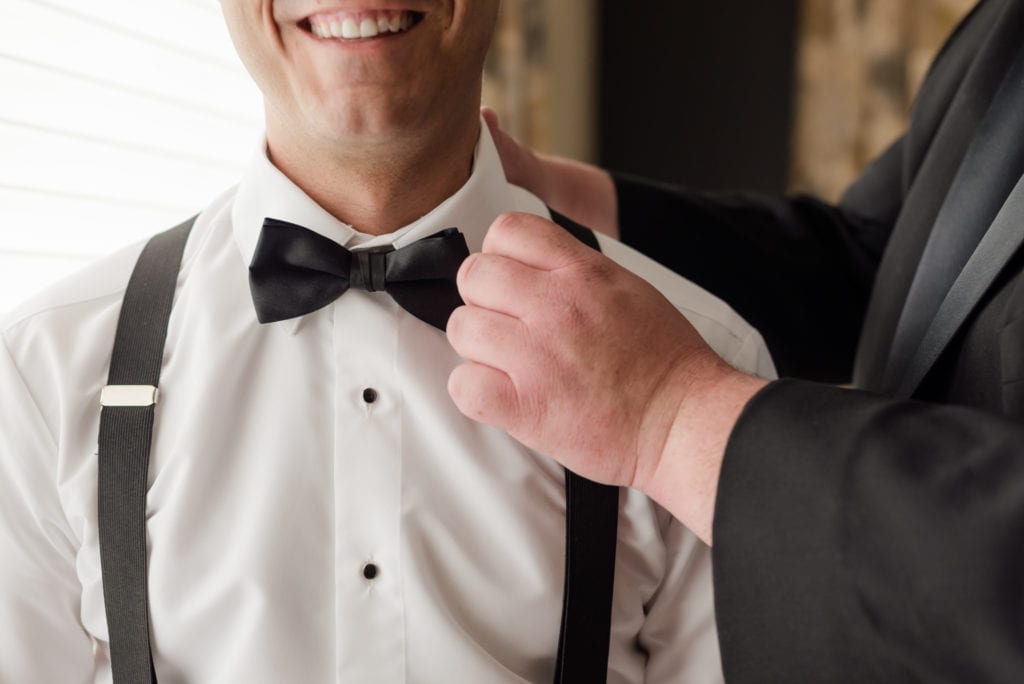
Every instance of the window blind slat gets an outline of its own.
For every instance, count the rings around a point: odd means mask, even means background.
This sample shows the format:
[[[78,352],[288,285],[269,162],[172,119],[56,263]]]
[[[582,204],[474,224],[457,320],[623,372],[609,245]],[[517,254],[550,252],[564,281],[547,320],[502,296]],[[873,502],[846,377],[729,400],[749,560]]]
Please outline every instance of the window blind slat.
[[[262,125],[262,98],[235,56],[216,0],[165,0],[159,3],[119,0],[83,4],[79,0],[1,0],[0,9],[0,315],[31,294],[94,259],[181,222],[237,181],[257,142]]]
[[[0,68],[7,70],[15,78],[31,78],[31,84],[28,89],[11,88],[20,96],[5,98],[4,102],[9,107],[13,107],[26,100],[25,94],[62,95],[65,88],[86,89],[92,99],[103,103],[109,95],[130,96],[181,112],[189,112],[240,125],[255,125],[259,118],[255,116],[243,116],[238,112],[216,106],[205,100],[183,99],[154,88],[149,89],[97,76],[93,74],[58,65],[38,62],[20,55],[8,54],[0,50]],[[28,106],[38,109],[39,102],[30,100]],[[59,108],[63,109],[70,99],[66,97]],[[258,96],[253,92],[253,102],[258,102]]]
[[[64,139],[55,142],[54,137],[41,132],[0,125],[0,149],[4,149],[3,162],[0,166],[0,185],[23,187],[82,195],[117,198],[182,206],[202,206],[215,192],[236,181],[238,173],[204,164],[169,157],[161,157],[89,141]]]
[[[94,82],[36,69],[31,66],[5,60],[0,56],[0,81],[7,92],[17,93],[17,96],[0,98],[0,118],[11,125],[16,121],[26,125],[118,141],[133,145],[159,148],[211,159],[236,161],[250,150],[261,128],[256,115],[233,121],[185,106],[170,106],[166,100],[143,93],[124,92],[98,87]]]
[[[84,4],[77,0],[4,0],[32,5],[51,14],[68,18],[79,24],[80,28],[95,27],[109,34],[119,34],[130,39],[176,53],[182,57],[199,60],[214,68],[233,69],[236,62],[234,51],[222,39],[225,30],[220,16],[219,7],[215,6],[213,12],[199,4],[176,2],[139,2],[135,0],[105,0],[101,3]]]
[[[70,73],[89,74],[99,80],[146,92],[162,92],[168,97],[234,114],[243,119],[250,119],[261,111],[258,94],[235,57],[235,69],[212,68],[212,58],[201,56],[193,59],[162,49],[156,44],[129,38],[94,25],[84,24],[70,15],[23,0],[4,0],[6,15],[0,23],[0,54]],[[181,32],[198,41],[197,32],[204,24],[168,19],[167,33]],[[228,42],[222,19],[216,16],[204,16],[202,21],[210,27],[219,27],[213,42],[220,44]],[[91,11],[105,2],[80,6]],[[137,3],[150,8],[157,3]],[[169,5],[180,8],[179,2]]]
[[[102,256],[152,233],[175,225],[197,211],[201,207],[149,207],[120,203],[99,198],[87,198],[28,192],[0,187],[0,253],[12,257],[36,254],[50,257],[59,255],[79,261]],[[0,273],[0,278],[8,278],[7,274]]]
[[[127,140],[121,140],[112,137],[108,138],[93,133],[70,130],[58,127],[53,127],[6,118],[0,115],[0,127],[26,131],[66,140],[91,143],[110,148],[166,159],[171,159],[229,171],[237,169],[237,163],[204,154],[205,150],[191,151],[153,145]]]
[[[43,288],[45,284],[58,280],[81,268],[87,262],[84,260],[42,256],[7,255],[0,253],[0,312],[6,312],[22,301]]]

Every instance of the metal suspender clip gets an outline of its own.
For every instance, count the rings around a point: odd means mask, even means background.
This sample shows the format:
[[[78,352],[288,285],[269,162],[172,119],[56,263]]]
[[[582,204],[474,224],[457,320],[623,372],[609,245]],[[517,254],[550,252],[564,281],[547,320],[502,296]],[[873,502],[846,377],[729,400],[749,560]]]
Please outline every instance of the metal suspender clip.
[[[142,407],[155,405],[159,397],[159,391],[157,387],[150,385],[107,385],[101,391],[100,404],[105,407]]]

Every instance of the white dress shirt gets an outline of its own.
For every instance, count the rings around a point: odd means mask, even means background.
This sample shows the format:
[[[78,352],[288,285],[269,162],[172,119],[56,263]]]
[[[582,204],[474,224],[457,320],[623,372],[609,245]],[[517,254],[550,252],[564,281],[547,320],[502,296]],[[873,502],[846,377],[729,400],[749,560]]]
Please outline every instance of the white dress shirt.
[[[159,682],[468,682],[552,682],[562,604],[565,511],[564,470],[551,459],[527,449],[502,432],[463,418],[446,393],[447,377],[460,361],[442,333],[404,311],[387,294],[349,291],[328,307],[296,319],[261,326],[256,320],[246,273],[265,216],[298,223],[346,246],[403,245],[453,225],[462,230],[472,251],[479,251],[488,225],[503,211],[548,212],[535,197],[507,183],[485,125],[470,179],[458,192],[422,219],[392,234],[374,237],[358,233],[327,213],[272,165],[261,149],[242,181],[199,215],[184,256],[164,356],[147,497],[151,634]],[[119,307],[141,243],[103,259],[14,310],[0,325],[0,682],[12,683],[111,682],[97,530],[97,445],[100,389],[105,385]],[[709,550],[658,506],[636,491],[621,492],[608,682],[714,682],[722,678],[714,621]],[[722,302],[621,244],[599,235],[604,253],[651,281],[690,319],[712,347],[737,367],[771,378],[774,370],[760,336]],[[368,562],[379,568],[373,580],[363,577]]]

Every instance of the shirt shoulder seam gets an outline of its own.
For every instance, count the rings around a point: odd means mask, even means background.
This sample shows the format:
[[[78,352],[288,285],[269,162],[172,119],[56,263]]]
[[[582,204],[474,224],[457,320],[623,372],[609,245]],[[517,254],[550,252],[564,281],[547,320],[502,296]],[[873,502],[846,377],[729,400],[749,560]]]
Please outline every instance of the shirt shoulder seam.
[[[127,289],[126,286],[113,291],[79,300],[50,305],[34,311],[31,311],[14,320],[7,322],[3,329],[0,333],[4,335],[38,316],[71,307],[90,303],[106,299],[117,296],[123,296]]]

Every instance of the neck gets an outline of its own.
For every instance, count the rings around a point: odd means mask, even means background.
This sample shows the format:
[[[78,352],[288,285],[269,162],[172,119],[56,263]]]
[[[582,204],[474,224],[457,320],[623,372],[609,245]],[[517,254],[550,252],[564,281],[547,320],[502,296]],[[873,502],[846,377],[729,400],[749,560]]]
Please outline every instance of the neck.
[[[449,126],[442,118],[433,128],[416,127],[409,135],[388,136],[385,141],[349,141],[325,145],[288,135],[289,127],[267,126],[268,154],[273,164],[315,201],[335,217],[363,233],[378,235],[389,233],[411,223],[428,213],[457,191],[468,179],[472,169],[473,153],[480,133],[478,115],[474,109],[465,120]]]

